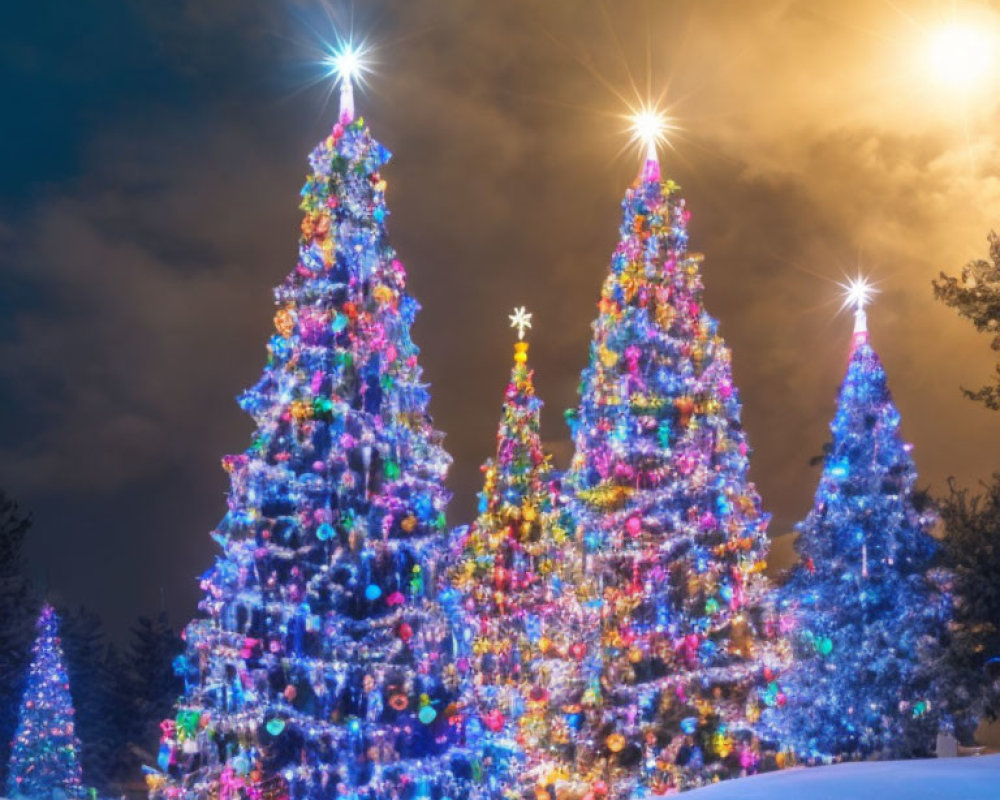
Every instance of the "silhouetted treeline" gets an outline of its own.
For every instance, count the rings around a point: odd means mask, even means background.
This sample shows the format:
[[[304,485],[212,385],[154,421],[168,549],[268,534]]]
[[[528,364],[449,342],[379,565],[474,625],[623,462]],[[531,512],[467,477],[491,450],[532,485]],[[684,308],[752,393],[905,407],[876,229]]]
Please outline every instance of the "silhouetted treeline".
[[[22,554],[24,541],[31,524],[31,518],[19,508],[16,503],[0,490],[0,787],[6,785],[7,763],[9,759],[10,744],[16,728],[18,711],[34,630],[34,615],[37,608],[32,590],[24,575]]]
[[[75,709],[76,725],[82,748],[81,759],[86,785],[96,787],[101,794],[117,795],[142,789],[141,765],[155,763],[160,721],[169,715],[183,685],[172,671],[172,661],[181,651],[183,643],[163,612],[154,619],[139,617],[124,648],[109,641],[99,616],[83,607],[69,608],[55,604],[62,620],[61,635]],[[25,576],[22,552],[32,519],[0,489],[0,786],[5,784],[11,741],[17,725],[17,716],[42,594]]]
[[[973,493],[949,482],[949,494],[940,501],[939,508],[947,533],[943,543],[945,560],[953,576],[955,604],[951,640],[943,670],[949,683],[948,692],[960,740],[971,740],[971,729],[977,720],[1000,721],[1000,473],[996,473]],[[956,275],[942,274],[932,283],[935,297],[971,323],[976,330],[989,336],[991,350],[1000,353],[1000,235],[993,231],[988,234],[989,257],[970,260]],[[1000,410],[1000,366],[998,362],[993,381],[976,390],[961,389],[965,396],[993,410]]]
[[[950,484],[950,495],[938,504],[947,532],[943,544],[945,557],[952,574],[955,605],[951,639],[942,671],[948,681],[947,691],[960,742],[971,743],[975,721],[996,722],[1000,717],[1000,473],[983,485],[978,495]]]

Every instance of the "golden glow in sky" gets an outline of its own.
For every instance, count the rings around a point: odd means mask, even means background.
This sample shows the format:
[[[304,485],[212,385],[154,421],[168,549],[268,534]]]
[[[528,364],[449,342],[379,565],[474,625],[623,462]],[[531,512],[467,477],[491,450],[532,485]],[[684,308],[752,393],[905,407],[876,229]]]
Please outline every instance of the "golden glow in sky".
[[[989,27],[970,21],[955,20],[929,32],[926,54],[928,68],[933,79],[942,86],[953,90],[966,91],[976,89],[991,78],[996,65],[995,50],[1000,42],[995,31]]]

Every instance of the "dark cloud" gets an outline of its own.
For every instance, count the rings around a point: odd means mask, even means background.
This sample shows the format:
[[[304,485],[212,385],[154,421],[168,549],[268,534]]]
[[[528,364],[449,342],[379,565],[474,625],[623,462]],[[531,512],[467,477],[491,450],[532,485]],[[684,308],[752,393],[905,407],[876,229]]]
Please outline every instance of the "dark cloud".
[[[392,237],[424,309],[414,331],[434,394],[431,408],[454,456],[452,522],[467,519],[491,447],[512,351],[506,313],[522,303],[535,313],[531,352],[545,408],[545,434],[563,464],[570,454],[561,411],[574,403],[598,292],[617,233],[620,199],[638,164],[623,131],[623,101],[663,91],[682,129],[661,160],[689,197],[693,247],[705,253],[706,300],[732,350],[754,456],[752,471],[780,536],[807,512],[818,471],[807,464],[825,442],[851,330],[833,284],[862,265],[881,283],[870,321],[925,482],[940,491],[948,474],[970,482],[996,468],[997,417],[963,400],[957,387],[986,379],[993,356],[969,328],[931,298],[929,279],[985,251],[985,236],[1000,210],[994,109],[981,103],[958,108],[914,75],[911,56],[937,11],[934,3],[912,3],[905,17],[889,5],[850,0],[740,3],[706,0],[647,2],[395,0],[349,4],[215,0],[154,4],[107,2],[8,4],[0,21],[0,84],[11,111],[0,123],[0,414],[0,483],[36,510],[32,563],[54,591],[97,607],[115,629],[164,600],[180,619],[193,613],[196,580],[215,554],[208,532],[223,512],[225,484],[217,459],[246,447],[252,426],[232,399],[260,373],[272,312],[270,289],[294,266],[304,155],[327,131],[336,111],[315,61],[332,24],[371,35],[379,64],[358,105],[395,157],[387,169]],[[788,564],[790,537],[779,537],[771,561]]]

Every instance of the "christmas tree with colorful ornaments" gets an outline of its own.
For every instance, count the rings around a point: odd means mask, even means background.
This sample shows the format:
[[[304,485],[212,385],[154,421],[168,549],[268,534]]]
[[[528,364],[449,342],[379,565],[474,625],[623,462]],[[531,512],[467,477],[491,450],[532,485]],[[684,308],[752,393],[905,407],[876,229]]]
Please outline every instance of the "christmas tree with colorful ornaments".
[[[641,173],[624,197],[620,238],[601,292],[588,365],[581,376],[579,407],[568,414],[576,448],[567,476],[586,551],[585,574],[592,576],[601,611],[600,653],[603,724],[597,744],[614,797],[643,796],[694,787],[717,779],[752,773],[758,768],[762,746],[755,726],[763,715],[786,702],[779,678],[786,657],[768,601],[766,516],[747,473],[750,454],[732,374],[730,353],[702,302],[700,257],[687,251],[688,207],[674,182],[662,180],[653,137]]]
[[[258,427],[248,450],[222,460],[231,482],[227,513],[213,534],[222,553],[202,579],[202,615],[186,629],[187,651],[178,664],[187,686],[174,719],[165,722],[158,774],[150,776],[154,796],[169,798],[355,798],[359,800],[495,796],[500,792],[465,748],[466,711],[460,699],[452,638],[435,598],[435,581],[446,534],[444,481],[450,460],[427,412],[428,396],[409,331],[419,306],[406,289],[406,271],[387,240],[384,167],[390,155],[355,113],[351,80],[358,63],[351,52],[342,57],[340,120],[309,156],[311,171],[301,192],[303,217],[297,265],[274,293],[278,308],[263,375],[238,401]]]
[[[524,792],[552,800],[570,787],[585,788],[587,726],[599,693],[591,651],[579,644],[593,622],[582,602],[579,549],[561,485],[541,438],[541,400],[537,397],[524,334],[531,324],[531,317],[522,306],[510,318],[518,332],[510,378],[505,391],[495,455],[483,465],[484,484],[479,496],[478,516],[471,525],[458,531],[452,562],[441,596],[454,608],[453,625],[462,647],[459,672],[483,727],[488,750],[509,753]]]
[[[477,514],[470,525],[447,531],[449,458],[427,412],[429,398],[410,331],[419,306],[406,290],[406,272],[387,240],[384,167],[390,157],[355,112],[352,81],[362,66],[349,48],[336,59],[342,97],[338,122],[310,156],[297,264],[275,293],[278,308],[263,375],[238,401],[257,426],[248,450],[222,460],[231,482],[227,513],[213,534],[222,552],[202,579],[201,616],[186,628],[187,651],[175,663],[186,685],[173,718],[164,721],[158,767],[147,776],[155,800],[618,800],[660,796],[781,766],[790,746],[803,755],[915,754],[937,721],[929,664],[946,615],[942,599],[925,577],[934,549],[882,368],[859,326],[815,508],[800,528],[803,563],[780,598],[765,576],[768,516],[748,475],[750,451],[728,349],[704,304],[699,255],[688,251],[688,209],[677,184],[662,178],[656,148],[663,122],[650,113],[636,120],[645,148],[642,170],[624,197],[619,237],[601,293],[576,408],[567,413],[575,452],[564,475],[555,469],[541,437],[541,409],[528,359],[531,317],[522,306],[510,318],[518,334],[493,455],[485,464]],[[793,622],[797,665],[785,634]]]
[[[75,730],[73,703],[59,635],[59,619],[54,609],[46,603],[42,609],[37,622],[37,636],[33,646],[27,681],[20,709],[19,722],[13,742],[8,768],[6,793],[8,797],[47,798],[58,792],[73,799],[86,795],[80,762],[80,743]]]
[[[832,438],[811,512],[797,527],[796,549],[801,561],[782,592],[788,615],[796,622],[796,660],[788,678],[793,690],[786,720],[787,740],[806,758],[883,756],[895,758],[931,755],[940,719],[934,674],[949,619],[948,600],[928,575],[938,548],[931,531],[936,519],[929,499],[916,488],[917,472],[909,445],[900,436],[901,417],[889,391],[885,369],[870,342],[865,307],[872,289],[861,280],[852,283],[849,298],[857,309],[848,365],[831,428]]]

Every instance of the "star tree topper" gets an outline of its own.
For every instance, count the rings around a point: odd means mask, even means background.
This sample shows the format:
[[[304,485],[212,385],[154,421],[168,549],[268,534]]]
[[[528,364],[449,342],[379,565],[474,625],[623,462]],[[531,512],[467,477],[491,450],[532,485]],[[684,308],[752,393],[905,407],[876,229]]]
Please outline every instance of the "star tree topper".
[[[533,315],[527,312],[525,306],[514,308],[514,313],[509,316],[511,327],[516,329],[518,333],[518,340],[524,340],[524,335],[526,330],[532,327],[531,319]]]
[[[664,114],[651,104],[644,104],[632,111],[629,116],[631,139],[645,150],[645,159],[641,174],[644,180],[655,181],[660,180],[660,170],[657,152],[658,146],[666,143],[668,133],[672,127]]]
[[[843,292],[843,298],[842,308],[853,308],[855,313],[855,325],[854,334],[855,338],[867,336],[867,315],[865,309],[877,291],[868,279],[860,274],[846,283],[839,284]]]
[[[367,59],[367,48],[363,45],[356,45],[350,40],[339,44],[326,59],[329,74],[336,79],[340,86],[340,122],[345,123],[352,121],[355,115],[354,96],[353,92],[354,84],[361,81],[365,73],[369,71],[369,65]]]

